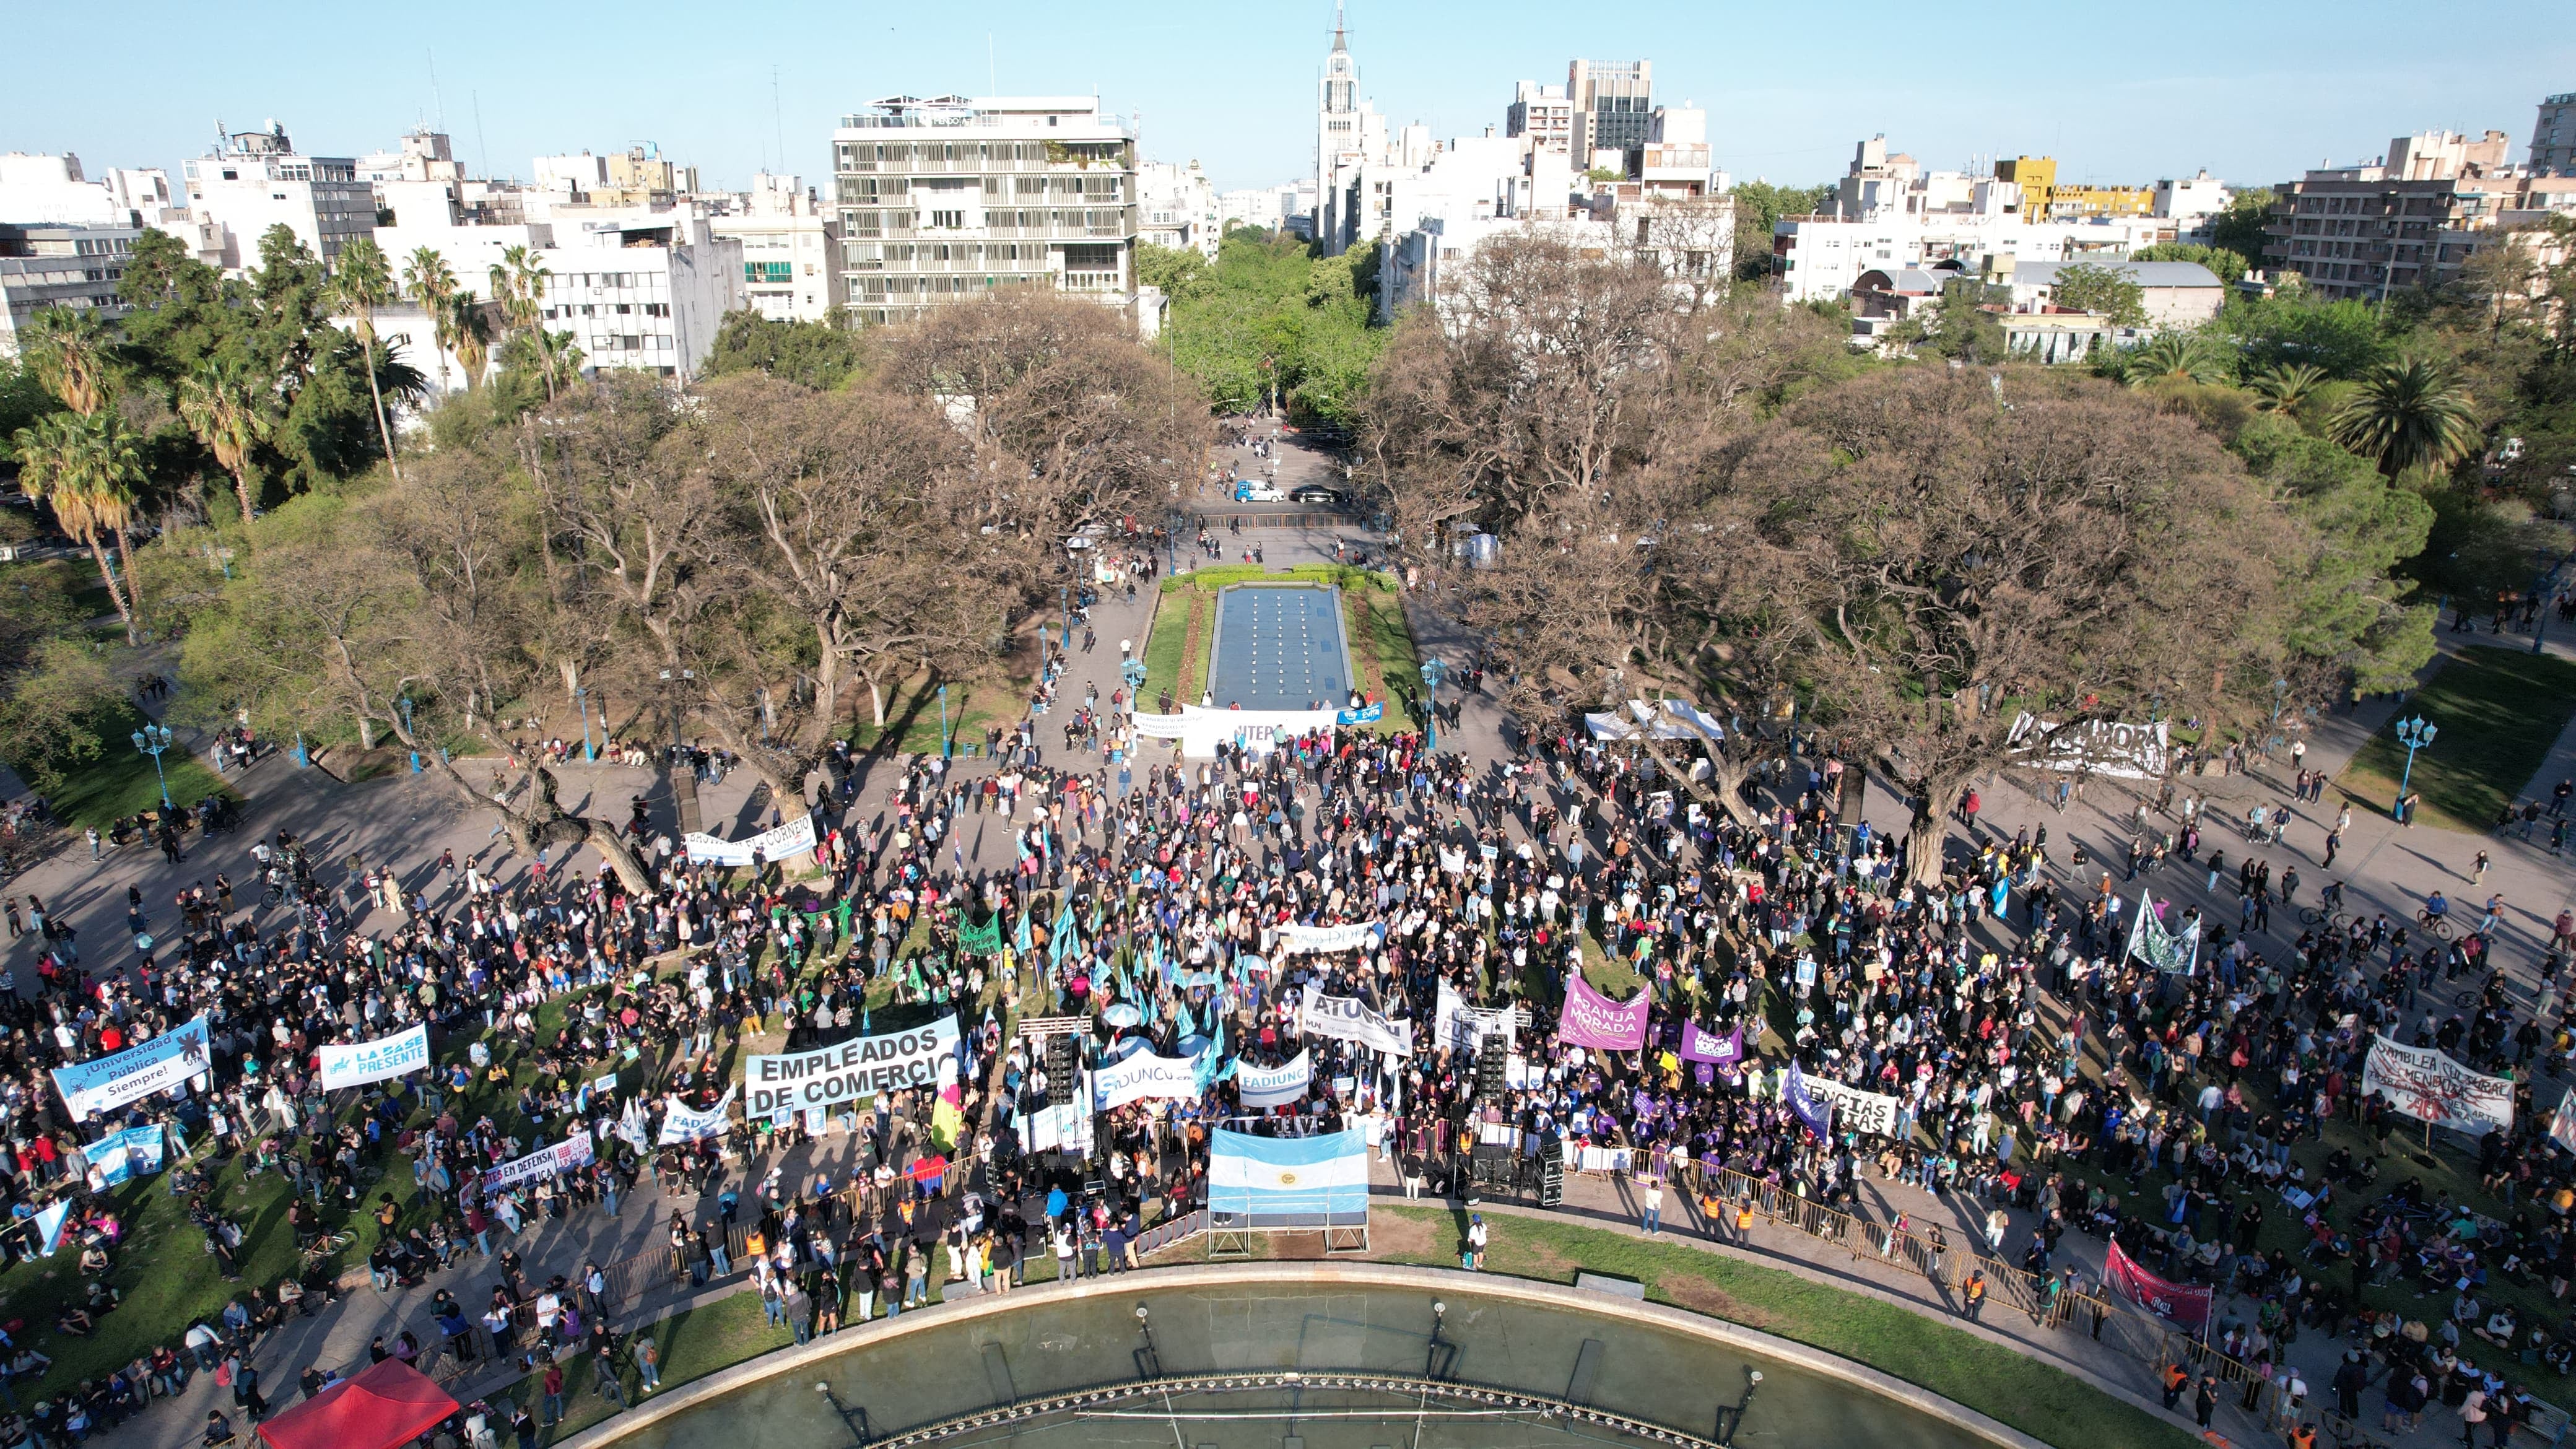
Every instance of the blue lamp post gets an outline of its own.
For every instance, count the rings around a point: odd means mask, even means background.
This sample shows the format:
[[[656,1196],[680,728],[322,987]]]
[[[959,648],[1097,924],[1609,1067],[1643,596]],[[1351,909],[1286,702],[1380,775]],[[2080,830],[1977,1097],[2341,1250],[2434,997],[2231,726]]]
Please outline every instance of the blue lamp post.
[[[411,737],[414,729],[412,703],[406,695],[398,700],[405,723],[405,735]],[[418,748],[413,748],[409,753],[410,772],[419,773],[424,769]]]
[[[1139,691],[1147,679],[1148,671],[1144,663],[1139,659],[1129,658],[1121,664],[1121,676],[1128,688],[1128,711],[1131,715],[1141,713]]]
[[[949,729],[947,700],[948,696],[948,685],[943,681],[937,688],[941,714],[940,730],[942,742],[942,759],[947,760],[953,758],[953,744]],[[1041,642],[1043,645],[1043,634],[1041,630]]]
[[[2404,804],[2411,781],[2411,770],[2416,751],[2431,744],[2438,733],[2438,727],[2426,722],[2420,714],[2396,724],[2395,730],[2398,741],[2406,746],[2408,753],[2396,802],[2392,808],[2392,817],[2404,820]]]
[[[167,727],[147,721],[141,729],[132,733],[131,739],[138,752],[152,759],[160,789],[161,810],[166,814],[175,810],[168,793],[161,757],[173,741],[173,734]]]
[[[585,685],[576,688],[577,702],[580,708],[584,735],[585,760],[595,761],[597,757],[596,747],[592,742],[592,737],[586,699],[587,690]]]
[[[1426,749],[1436,751],[1438,746],[1437,727],[1436,692],[1446,673],[1446,665],[1436,657],[1423,661],[1419,671],[1426,689],[1425,701]]]

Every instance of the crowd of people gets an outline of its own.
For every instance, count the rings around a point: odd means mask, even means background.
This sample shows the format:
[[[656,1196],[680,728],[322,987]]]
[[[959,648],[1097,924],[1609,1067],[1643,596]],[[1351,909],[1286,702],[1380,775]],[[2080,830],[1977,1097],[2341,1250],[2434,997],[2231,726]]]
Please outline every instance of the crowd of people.
[[[596,1392],[622,1400],[647,1344],[616,1332],[620,1288],[594,1263],[553,1275],[525,1267],[545,1223],[644,1201],[658,1270],[679,1284],[747,1274],[774,1322],[803,1339],[964,1291],[1006,1292],[1049,1258],[1060,1274],[1123,1271],[1148,1230],[1206,1204],[1210,1133],[1363,1130],[1409,1184],[1458,1189],[1459,1149],[1494,1124],[1534,1150],[1606,1149],[1654,1184],[1737,1182],[1870,1216],[1870,1176],[1979,1205],[1982,1244],[2052,1292],[2092,1286],[2061,1239],[2101,1236],[2176,1283],[2207,1283],[2227,1302],[2212,1345],[2265,1375],[2303,1331],[2353,1339],[2392,1406],[2415,1390],[2509,1414],[2525,1388],[2472,1366],[2472,1339],[2565,1372],[2576,1327],[2492,1306],[2496,1287],[2576,1279],[2575,1193],[2530,1096],[2529,1068],[2566,1058],[2562,930],[2528,1003],[2508,983],[2489,934],[2425,940],[2384,916],[2299,919],[2262,858],[2201,857],[2188,826],[2156,855],[2209,910],[2143,896],[2048,830],[1954,834],[1937,885],[1917,884],[1912,840],[1844,821],[1839,760],[1766,748],[1734,803],[1636,748],[1565,733],[1522,734],[1504,759],[1430,750],[1421,735],[1347,727],[1152,764],[1089,696],[1052,764],[1025,723],[972,769],[923,755],[862,804],[856,760],[834,756],[811,860],[693,863],[667,835],[651,840],[642,891],[612,873],[500,872],[489,859],[330,863],[285,831],[260,847],[276,906],[187,889],[133,958],[84,964],[70,940],[52,944],[38,990],[0,997],[0,1109],[15,1254],[34,1255],[46,1206],[65,1200],[85,1292],[53,1327],[75,1337],[112,1313],[126,1212],[82,1147],[136,1125],[173,1130],[171,1189],[227,1277],[239,1277],[252,1224],[214,1186],[221,1170],[280,1179],[306,1272],[243,1288],[221,1319],[8,1422],[8,1431],[76,1439],[219,1365],[255,1419],[254,1344],[335,1293],[334,1243],[354,1231],[377,1290],[437,1284],[430,1313],[380,1345],[388,1356],[512,1357],[537,1379],[536,1424],[562,1416],[562,1366],[590,1359]],[[2522,1075],[2515,1125],[2480,1146],[2497,1215],[2424,1187],[2389,1138],[2405,1127],[2385,1097],[2361,1092],[2362,1058],[2377,1033]],[[725,1108],[745,1045],[793,1052],[945,1017],[961,1029],[953,1069],[864,1101],[727,1121],[664,1144],[664,1116]],[[1007,1022],[1072,1017],[1086,1064],[1141,1050],[1210,1064],[1195,1090],[1082,1113],[1084,1130],[1030,1136],[1079,1087]],[[211,1050],[198,1088],[71,1122],[45,1071],[119,1052],[203,1017]],[[1652,995],[1650,1040],[1636,1053],[1567,1042],[1559,1011],[1576,974]],[[353,1094],[321,1088],[320,1048],[383,1039],[421,1024],[439,1048],[431,1070]],[[1303,1028],[1309,992],[1348,1000],[1411,1037],[1409,1053]],[[1868,1131],[1816,1116],[1789,1078],[1893,1098],[1893,1119]],[[2166,972],[2127,949],[2138,909],[2202,943],[2195,969]],[[1307,1057],[1307,1088],[1286,1102],[1247,1106],[1233,1078]],[[1452,1029],[1450,1004],[1514,1026],[1506,1086],[1476,1069],[1497,1039]],[[1675,1055],[1691,1027],[1747,1044],[1723,1072]],[[1291,927],[1373,924],[1358,948],[1302,950]],[[2367,1136],[2312,1168],[2295,1149],[2340,1119]],[[503,1170],[576,1137],[592,1148],[555,1174]],[[2399,1281],[2449,1302],[2449,1312],[2374,1312]],[[2305,1221],[2304,1244],[2264,1240],[2282,1200]],[[12,1374],[44,1379],[51,1361],[13,1343]]]

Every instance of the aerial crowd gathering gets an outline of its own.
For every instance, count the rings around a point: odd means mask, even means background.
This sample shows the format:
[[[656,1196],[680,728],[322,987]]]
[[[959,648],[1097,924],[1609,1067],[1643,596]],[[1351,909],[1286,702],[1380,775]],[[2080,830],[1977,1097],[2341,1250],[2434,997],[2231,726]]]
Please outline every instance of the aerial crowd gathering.
[[[2509,1425],[2533,1390],[2470,1364],[2472,1335],[2562,1375],[2576,1359],[2576,1323],[2518,1319],[2487,1286],[2576,1280],[2575,1189],[2531,1076],[2566,1062],[2566,919],[2539,964],[2540,1000],[2519,1001],[2484,929],[2441,938],[2383,915],[2295,914],[2297,884],[2176,847],[2214,890],[2264,898],[2257,916],[2142,898],[2046,832],[1952,834],[1940,886],[1914,884],[1908,853],[1932,845],[1840,819],[1842,761],[1768,741],[1737,810],[1635,744],[1525,730],[1499,759],[1431,749],[1418,733],[1345,727],[1145,765],[1117,729],[1045,755],[1025,728],[992,760],[900,759],[884,796],[860,803],[856,762],[840,756],[795,852],[742,859],[639,830],[645,890],[607,868],[508,871],[486,856],[342,867],[282,831],[258,847],[276,906],[194,892],[131,915],[162,938],[133,957],[89,953],[34,911],[45,954],[35,989],[0,995],[11,1257],[77,1255],[79,1283],[51,1320],[12,1327],[7,1376],[43,1385],[44,1399],[0,1420],[0,1445],[81,1440],[214,1371],[231,1390],[210,1442],[272,1412],[260,1344],[293,1315],[322,1312],[361,1252],[376,1290],[438,1286],[418,1321],[389,1323],[371,1351],[442,1371],[512,1359],[532,1389],[487,1411],[527,1442],[564,1415],[567,1364],[619,1403],[660,1383],[650,1338],[614,1326],[640,1285],[747,1279],[797,1341],[964,1293],[1133,1267],[1144,1234],[1206,1205],[1213,1129],[1291,1136],[1359,1128],[1403,1191],[1467,1195],[1475,1143],[1630,1177],[1689,1200],[1715,1236],[1795,1198],[1873,1220],[1884,1250],[1940,1230],[1873,1213],[1871,1178],[1987,1208],[1968,1254],[2021,1271],[2035,1301],[2109,1290],[2060,1246],[2067,1232],[2109,1239],[2140,1282],[2217,1297],[2194,1328],[2265,1379],[2303,1332],[2360,1344],[2328,1389],[2341,1414],[2403,1423],[2437,1401]],[[156,1326],[168,1342],[78,1385],[50,1381],[47,1340],[98,1333],[139,1203],[117,1185],[157,1171],[237,1293],[218,1317]],[[2402,1149],[2420,1124],[2362,1081],[2379,1036],[2510,1079],[2514,1111],[2477,1143],[2494,1217],[2417,1181]],[[550,1221],[625,1210],[659,1218],[641,1276],[614,1263],[529,1267]],[[284,1183],[301,1270],[252,1283],[249,1215],[218,1189],[226,1167]],[[2378,1146],[2306,1165],[2292,1151],[2342,1119]],[[2400,1282],[2433,1295],[2413,1314],[2369,1312],[2364,1290]],[[1007,841],[1008,865],[968,862],[966,833]],[[352,1365],[289,1365],[307,1397]],[[175,1055],[135,1074],[101,1068],[175,1041]],[[2261,1240],[2285,1210],[2305,1225],[2302,1245]],[[1053,1022],[1069,1058],[1014,1024]],[[1461,1261],[1481,1267],[1481,1217]]]

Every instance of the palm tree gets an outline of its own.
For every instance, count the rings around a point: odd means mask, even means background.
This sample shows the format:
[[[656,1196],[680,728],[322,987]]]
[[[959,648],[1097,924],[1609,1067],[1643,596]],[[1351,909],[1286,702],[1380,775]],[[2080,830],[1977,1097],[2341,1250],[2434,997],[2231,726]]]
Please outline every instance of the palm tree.
[[[2227,358],[2211,340],[2195,332],[2164,331],[2128,354],[2123,373],[2130,387],[2141,387],[2156,381],[2183,381],[2201,385],[2226,381]]]
[[[108,365],[112,336],[97,311],[56,306],[47,307],[35,315],[23,335],[21,345],[26,362],[43,385],[71,410],[86,417],[98,412],[106,403],[111,390]]]
[[[414,251],[403,273],[407,298],[420,307],[431,321],[439,359],[440,391],[446,392],[448,353],[455,349],[453,302],[460,288],[455,274],[435,248],[424,245]]]
[[[2349,450],[2376,463],[2383,475],[2392,478],[2418,466],[2441,472],[2476,450],[2482,436],[2471,397],[2442,364],[2408,354],[2374,368],[2364,376],[2328,425],[2331,438]]]
[[[2305,364],[2276,364],[2262,370],[2249,380],[2249,385],[2259,396],[2258,408],[2268,411],[2294,412],[2314,399],[2328,379],[2322,368]]]
[[[22,485],[30,497],[48,503],[65,532],[91,552],[125,628],[129,645],[138,642],[135,610],[108,559],[103,537],[115,537],[122,556],[125,532],[133,520],[134,486],[143,474],[134,437],[113,410],[90,415],[56,414],[16,431],[12,438],[20,460]]]
[[[209,359],[178,385],[178,411],[189,428],[233,478],[245,527],[255,514],[248,468],[253,447],[269,435],[268,391],[249,369],[228,358]]]
[[[392,304],[398,298],[387,259],[372,239],[361,237],[344,242],[336,268],[327,287],[331,306],[356,318],[358,336],[372,363],[377,336],[372,319],[376,310]],[[402,481],[381,389],[373,367],[368,366],[368,379],[384,452],[396,482]]]
[[[447,322],[453,349],[464,375],[467,389],[471,392],[480,382],[490,354],[490,341],[488,323],[481,303],[469,294],[460,293],[450,301]]]
[[[501,262],[492,265],[490,276],[493,299],[500,305],[505,325],[515,334],[529,338],[544,373],[550,401],[556,394],[555,374],[549,362],[550,349],[545,344],[542,331],[543,299],[550,273],[530,247],[514,246],[505,249]]]

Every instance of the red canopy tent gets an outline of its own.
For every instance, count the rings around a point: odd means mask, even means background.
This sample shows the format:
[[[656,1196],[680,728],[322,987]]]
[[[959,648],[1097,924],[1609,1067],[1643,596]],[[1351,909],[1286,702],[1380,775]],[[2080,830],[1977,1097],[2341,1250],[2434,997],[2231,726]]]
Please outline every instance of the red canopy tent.
[[[400,1360],[389,1358],[257,1426],[259,1435],[273,1449],[399,1449],[459,1410],[457,1401],[426,1376]]]

